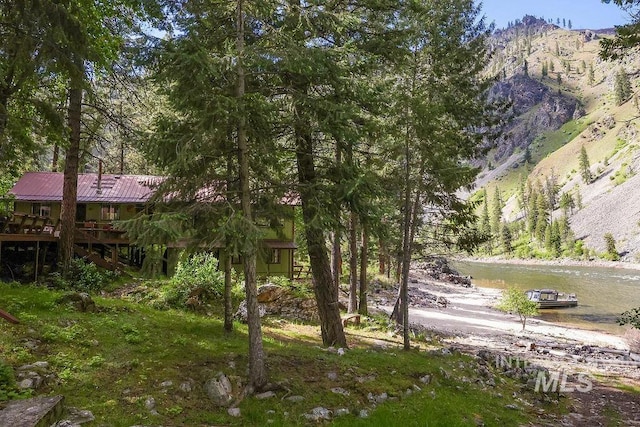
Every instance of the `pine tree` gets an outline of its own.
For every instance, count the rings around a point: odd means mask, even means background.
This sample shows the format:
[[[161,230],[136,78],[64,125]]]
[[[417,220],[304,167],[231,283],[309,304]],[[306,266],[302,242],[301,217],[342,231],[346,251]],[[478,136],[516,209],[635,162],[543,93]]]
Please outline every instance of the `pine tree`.
[[[504,220],[501,224],[501,242],[503,249],[505,253],[509,254],[513,251],[512,242],[512,234],[509,225]]]
[[[572,22],[569,18],[568,23],[568,28],[571,29],[572,29]]]
[[[564,216],[567,217],[571,214],[573,213],[573,209],[575,208],[575,202],[573,196],[568,192],[563,192],[560,197],[560,201],[559,205],[560,207],[563,211]]]
[[[500,224],[502,220],[502,214],[503,202],[501,196],[500,191],[498,187],[496,187],[493,201],[492,205],[491,218],[491,231],[492,235],[496,237],[500,235]]]
[[[543,193],[539,192],[537,196],[536,204],[537,214],[536,223],[535,236],[540,242],[544,241],[546,227],[549,225],[549,209],[548,205],[547,200]]]
[[[605,233],[604,237],[606,249],[606,254],[609,259],[613,261],[619,261],[620,257],[616,247],[616,241],[611,233]]]
[[[492,235],[491,232],[491,219],[489,214],[488,199],[488,195],[486,189],[483,188],[482,195],[483,200],[481,214],[479,218],[479,230],[481,234],[487,241],[489,249],[489,252],[491,252],[491,243],[490,245]]]
[[[594,86],[593,85],[595,81],[595,77],[593,65],[591,62],[589,65],[587,76],[587,81],[590,86]]]
[[[537,191],[532,187],[528,197],[528,219],[529,217],[528,226],[528,230],[531,236],[534,237],[537,226],[538,219],[538,215],[537,202],[538,195]]]
[[[591,182],[591,177],[590,164],[586,148],[582,145],[580,152],[579,161],[579,165],[580,173],[585,183],[588,184]]]
[[[615,78],[614,85],[614,94],[616,105],[620,105],[627,101],[631,97],[632,93],[630,81],[628,76],[624,69],[620,68],[617,73]]]

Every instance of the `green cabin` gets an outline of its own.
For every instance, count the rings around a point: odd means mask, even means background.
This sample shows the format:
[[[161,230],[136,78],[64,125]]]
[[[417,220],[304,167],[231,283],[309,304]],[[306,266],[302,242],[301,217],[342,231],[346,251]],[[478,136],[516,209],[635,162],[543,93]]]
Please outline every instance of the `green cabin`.
[[[88,258],[104,268],[116,268],[119,263],[140,264],[144,256],[144,251],[129,242],[124,231],[117,228],[116,221],[129,219],[150,208],[149,203],[155,188],[164,178],[147,175],[121,175],[86,173],[78,175],[75,244],[77,254]],[[56,172],[30,172],[23,175],[9,192],[4,215],[0,217],[0,259],[4,250],[35,250],[37,261],[41,257],[41,266],[46,260],[46,254],[40,255],[41,247],[53,253],[59,237],[63,184],[63,174]],[[261,276],[277,275],[293,278],[296,271],[294,266],[295,230],[293,218],[295,201],[283,201],[287,209],[291,209],[291,214],[279,221],[276,229],[272,224],[264,227],[264,236],[258,258],[257,273]],[[177,242],[167,247],[168,273],[172,271],[184,246]],[[242,269],[241,259],[234,258],[231,265],[238,270]]]

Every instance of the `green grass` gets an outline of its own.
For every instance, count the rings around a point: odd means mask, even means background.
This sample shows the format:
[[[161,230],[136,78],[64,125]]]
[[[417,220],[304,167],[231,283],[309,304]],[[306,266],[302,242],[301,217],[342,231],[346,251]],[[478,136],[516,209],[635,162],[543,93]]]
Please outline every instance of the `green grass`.
[[[137,424],[174,426],[215,425],[263,425],[271,418],[273,425],[308,425],[304,415],[319,405],[330,409],[347,408],[354,414],[365,408],[371,415],[365,420],[349,414],[334,421],[335,425],[440,425],[444,426],[475,425],[480,419],[487,425],[520,425],[535,418],[525,411],[505,408],[509,403],[528,408],[512,397],[513,393],[532,402],[538,397],[522,389],[522,385],[496,375],[496,388],[474,382],[477,362],[470,357],[459,354],[444,356],[426,349],[438,349],[438,342],[419,341],[420,349],[402,351],[398,337],[390,337],[381,325],[366,322],[360,327],[347,329],[351,349],[341,356],[322,347],[317,326],[266,319],[263,325],[264,341],[271,381],[282,386],[275,398],[260,401],[251,396],[240,402],[241,418],[228,416],[226,408],[213,408],[202,387],[205,381],[222,371],[235,383],[245,380],[247,363],[247,327],[237,323],[233,334],[224,334],[220,319],[177,310],[161,311],[142,304],[116,299],[94,297],[99,309],[98,313],[80,313],[70,306],[56,302],[62,293],[33,286],[0,284],[0,307],[21,318],[21,325],[0,324],[0,353],[4,362],[14,368],[37,361],[48,361],[57,379],[48,383],[38,394],[63,394],[67,405],[92,411],[96,418],[95,425],[128,426]],[[378,395],[384,392],[390,396],[390,400],[373,409],[368,394]],[[145,400],[154,397],[159,415],[153,417],[145,407]],[[180,383],[190,381],[194,389],[188,393],[179,390]],[[404,395],[415,383],[424,388],[421,392]],[[302,395],[303,402],[291,402],[283,398],[290,395]],[[333,386],[349,390],[348,396],[332,393]],[[418,378],[428,374],[433,378],[429,385],[423,385]],[[24,345],[26,340],[40,342],[35,351]],[[374,341],[387,343],[386,350],[371,346]],[[159,385],[166,380],[174,384],[164,389]],[[329,372],[337,373],[337,380],[328,379]]]

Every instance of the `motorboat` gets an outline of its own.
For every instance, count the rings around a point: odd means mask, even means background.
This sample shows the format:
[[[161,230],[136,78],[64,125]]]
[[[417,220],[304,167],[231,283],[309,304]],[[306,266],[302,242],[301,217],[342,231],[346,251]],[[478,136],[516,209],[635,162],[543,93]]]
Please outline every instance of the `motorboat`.
[[[543,309],[552,308],[557,308],[576,307],[578,304],[578,300],[576,295],[572,293],[570,294],[565,294],[553,289],[536,289],[525,291],[528,299],[537,303],[539,308]]]

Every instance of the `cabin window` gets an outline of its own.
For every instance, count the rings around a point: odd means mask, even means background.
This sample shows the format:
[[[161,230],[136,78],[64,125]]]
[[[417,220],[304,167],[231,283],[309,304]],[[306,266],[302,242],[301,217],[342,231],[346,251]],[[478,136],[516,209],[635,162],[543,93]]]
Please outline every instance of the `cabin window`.
[[[234,264],[241,264],[242,262],[242,258],[239,256],[232,256],[231,259],[231,263]]]
[[[281,253],[280,249],[276,248],[274,249],[270,249],[269,254],[268,263],[271,264],[280,264],[281,260]]]
[[[47,203],[33,203],[32,206],[32,214],[44,217],[50,217],[51,213],[51,205]]]
[[[120,217],[120,206],[115,204],[102,204],[101,209],[101,219],[110,221],[114,220],[118,220]]]

